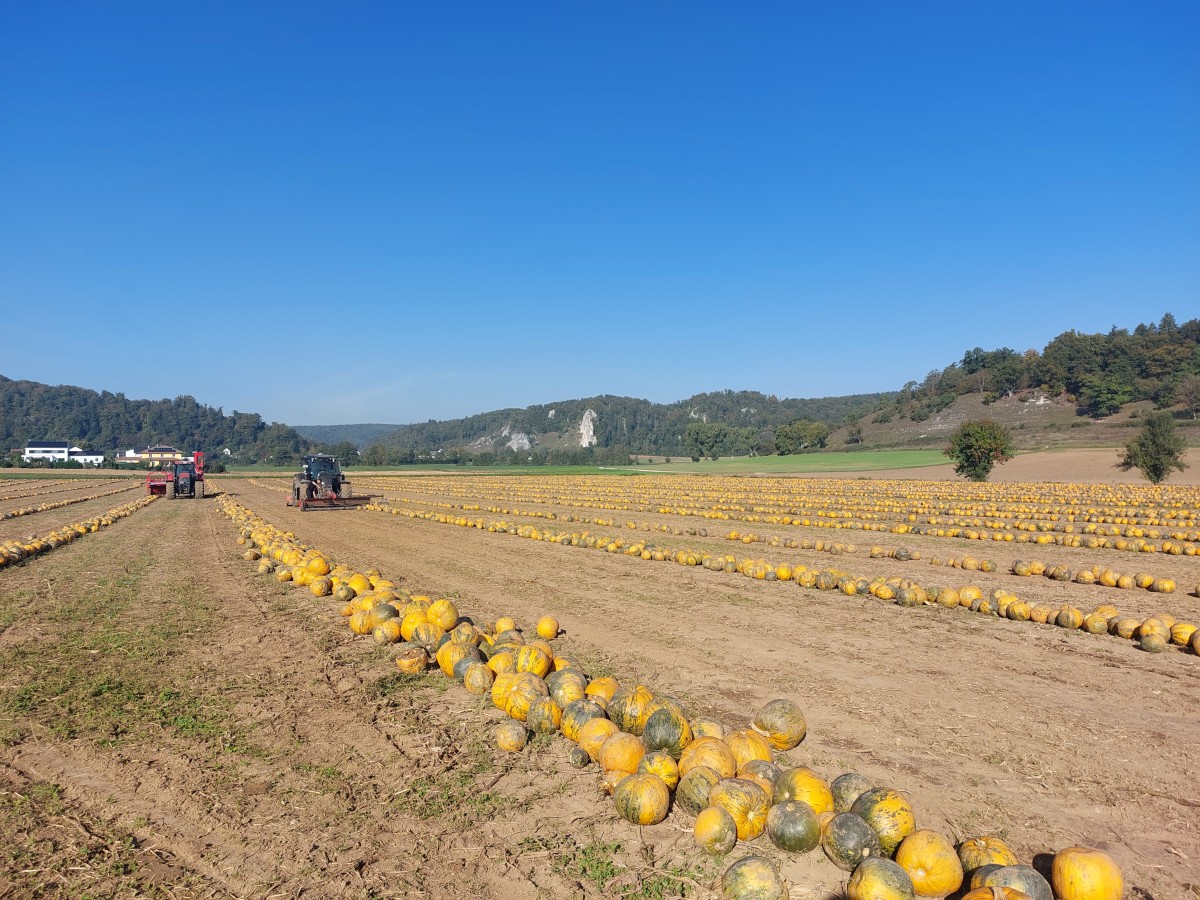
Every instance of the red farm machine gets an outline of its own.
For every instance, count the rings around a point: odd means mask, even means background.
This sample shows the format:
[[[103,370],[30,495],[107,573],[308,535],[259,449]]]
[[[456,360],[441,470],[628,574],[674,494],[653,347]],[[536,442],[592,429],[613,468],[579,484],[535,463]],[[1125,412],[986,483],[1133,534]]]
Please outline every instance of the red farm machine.
[[[184,498],[203,498],[205,494],[204,467],[204,452],[196,451],[191,459],[184,459],[163,464],[162,468],[147,473],[146,484],[148,494],[163,496],[167,499]]]
[[[287,504],[302,511],[313,509],[343,509],[360,507],[372,501],[370,496],[354,496],[351,491],[351,483],[342,471],[336,457],[326,454],[311,454],[303,457],[303,470],[294,476]]]

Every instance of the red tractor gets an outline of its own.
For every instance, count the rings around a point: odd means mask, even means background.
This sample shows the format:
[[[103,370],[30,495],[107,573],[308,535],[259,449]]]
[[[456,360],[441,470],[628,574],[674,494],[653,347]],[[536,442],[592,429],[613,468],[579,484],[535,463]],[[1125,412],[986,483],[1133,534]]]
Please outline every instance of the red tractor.
[[[180,497],[195,498],[205,496],[204,468],[204,452],[196,451],[190,460],[181,460],[166,464],[160,470],[148,472],[146,482],[148,494],[161,495],[168,499]]]

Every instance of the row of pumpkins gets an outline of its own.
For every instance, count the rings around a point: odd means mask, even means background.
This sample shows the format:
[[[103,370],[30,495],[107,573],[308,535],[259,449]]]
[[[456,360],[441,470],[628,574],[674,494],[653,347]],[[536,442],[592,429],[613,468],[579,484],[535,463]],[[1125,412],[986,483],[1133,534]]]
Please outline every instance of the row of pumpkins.
[[[138,486],[127,483],[115,489],[57,501],[48,501],[33,506],[23,507],[5,512],[0,512],[0,521],[12,519],[28,515],[51,510],[128,491]]]
[[[846,504],[850,483],[832,482],[833,492],[809,499],[817,505],[810,509],[786,503],[774,509],[762,505],[764,496],[773,494],[769,482],[750,493],[723,490],[718,506],[672,506],[657,496],[637,505],[571,501],[562,496],[526,496],[526,500],[589,508],[616,509],[790,526],[844,529],[990,541],[1047,544],[1058,543],[1068,546],[1192,555],[1200,551],[1195,510],[1174,509],[1162,511],[1165,515],[1131,516],[1125,502],[1105,513],[1092,509],[1083,514],[1077,503],[1084,485],[1069,487],[1070,502],[1064,505],[1047,497],[1034,507],[1022,502],[1006,513],[991,503],[973,510],[962,508],[961,497],[938,512],[919,502]],[[554,513],[465,504],[437,503],[443,507],[555,518]],[[872,483],[871,498],[894,496],[896,488],[903,486],[900,496],[911,497],[913,483],[880,481]],[[517,483],[507,483],[501,492],[508,501],[523,494]],[[612,524],[596,517],[564,516],[564,520]],[[380,493],[397,489],[386,479],[373,480]],[[730,505],[739,493],[750,506]],[[955,483],[949,486],[957,492],[969,486]],[[480,486],[472,481],[473,495]],[[637,483],[650,481],[643,475]],[[395,502],[411,502],[404,497]],[[1030,484],[1019,489],[1028,492]]]
[[[1071,581],[1080,584],[1119,588],[1126,590],[1137,588],[1157,593],[1173,593],[1177,586],[1174,579],[1158,577],[1142,572],[1130,574],[1117,573],[1109,567],[1094,566],[1087,569],[1081,569],[1073,573],[1064,565],[1046,565],[1040,560],[1018,560],[1012,562],[1011,573],[1020,576],[1042,575],[1055,581]],[[1196,590],[1200,594],[1200,585]]]
[[[50,551],[73,541],[87,534],[96,532],[100,529],[128,516],[147,505],[155,498],[151,495],[147,495],[110,509],[100,515],[56,528],[41,536],[33,536],[20,540],[7,540],[0,544],[0,568]]]
[[[627,544],[624,540],[583,532],[560,532],[528,525],[517,526],[502,520],[497,522],[430,513],[413,517],[560,544],[619,553],[642,560],[665,561],[769,581],[792,581],[802,587],[837,592],[847,596],[871,596],[905,607],[936,605],[952,609],[961,606],[975,612],[1016,621],[1049,624],[1093,634],[1108,634],[1137,642],[1137,648],[1152,653],[1164,652],[1174,645],[1200,654],[1200,632],[1193,623],[1182,621],[1164,612],[1141,620],[1121,615],[1112,604],[1102,604],[1088,612],[1069,604],[1055,606],[1022,600],[1003,587],[986,595],[978,585],[966,585],[959,588],[925,587],[914,580],[896,576],[867,579],[839,569],[815,570],[800,564],[774,564],[761,559],[739,559],[731,555],[713,555],[706,551],[670,548],[641,541]],[[985,566],[968,558],[966,570],[995,571],[994,563]],[[1043,562],[1017,562],[1012,570],[1027,568],[1047,570]],[[912,551],[894,551],[892,559],[912,558]],[[1097,578],[1107,580],[1104,569]]]
[[[611,796],[618,815],[638,826],[662,823],[675,806],[694,816],[694,839],[703,852],[719,856],[763,836],[782,852],[801,854],[820,848],[833,864],[850,874],[847,891],[851,900],[944,897],[970,886],[963,900],[1117,900],[1123,891],[1122,874],[1107,853],[1074,847],[1056,853],[1049,881],[1032,866],[1023,865],[999,837],[983,836],[954,845],[937,831],[917,828],[913,809],[903,794],[850,771],[828,782],[810,768],[780,766],[774,753],[797,747],[807,734],[806,717],[793,701],[777,698],[757,710],[747,727],[730,731],[716,720],[690,715],[677,700],[640,685],[622,685],[610,675],[590,680],[571,656],[553,648],[561,626],[553,616],[541,617],[529,642],[509,616],[481,625],[461,616],[454,601],[406,594],[375,570],[357,573],[304,546],[225,496],[218,504],[240,527],[239,541],[261,572],[337,599],[352,631],[395,646],[395,662],[400,671],[418,675],[433,667],[474,695],[485,696],[509,717],[495,728],[496,746],[508,752],[522,752],[531,733],[560,734],[573,744],[568,757],[576,767],[598,766],[602,791]],[[774,900],[788,897],[786,885],[772,861],[754,854],[737,860],[721,876],[720,891],[727,900]]]

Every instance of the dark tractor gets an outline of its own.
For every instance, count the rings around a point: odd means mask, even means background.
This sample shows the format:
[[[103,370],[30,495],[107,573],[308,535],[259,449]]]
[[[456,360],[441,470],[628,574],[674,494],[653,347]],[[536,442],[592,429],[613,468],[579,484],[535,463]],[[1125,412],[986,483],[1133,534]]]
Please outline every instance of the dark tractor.
[[[294,476],[289,499],[287,505],[297,507],[302,511],[315,508],[352,508],[370,502],[370,497],[355,497],[351,495],[351,484],[343,473],[336,457],[326,454],[304,455],[302,471]]]

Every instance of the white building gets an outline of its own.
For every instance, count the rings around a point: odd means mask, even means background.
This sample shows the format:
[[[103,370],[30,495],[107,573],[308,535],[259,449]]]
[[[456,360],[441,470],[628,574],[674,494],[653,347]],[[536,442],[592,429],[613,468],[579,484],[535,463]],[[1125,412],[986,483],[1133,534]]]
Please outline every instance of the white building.
[[[85,451],[77,446],[71,446],[68,442],[32,441],[27,443],[22,454],[23,459],[27,462],[43,461],[50,462],[65,462],[69,460],[77,461],[82,465],[100,466],[104,460],[104,453],[96,451]]]
[[[98,467],[103,464],[105,458],[103,453],[98,451],[85,451],[77,447],[72,447],[69,451],[69,459],[86,466],[93,466]]]
[[[42,461],[68,461],[71,448],[69,442],[35,441],[29,441],[26,446],[22,455],[25,462]]]

